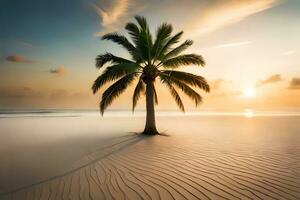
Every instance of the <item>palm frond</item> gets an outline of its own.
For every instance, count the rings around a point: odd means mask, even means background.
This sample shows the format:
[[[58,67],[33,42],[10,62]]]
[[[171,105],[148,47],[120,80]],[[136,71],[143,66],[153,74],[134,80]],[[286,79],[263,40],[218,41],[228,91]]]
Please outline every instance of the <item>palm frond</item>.
[[[161,74],[162,73],[165,74],[170,77],[175,78],[183,82],[192,86],[197,87],[204,90],[205,92],[209,92],[210,91],[210,87],[205,78],[201,76],[186,72],[169,70],[162,70]]]
[[[190,98],[194,101],[196,106],[200,103],[202,102],[202,97],[194,90],[186,84],[185,83],[180,81],[173,77],[167,76],[165,74],[161,73],[159,76],[162,81],[170,83],[175,85],[180,89]]]
[[[169,51],[174,44],[178,43],[180,39],[183,34],[183,31],[182,31],[180,32],[179,32],[170,38],[161,50],[158,55],[159,55],[159,58],[162,59],[163,55],[167,54],[165,53]]]
[[[142,30],[143,29],[148,29],[149,31],[149,26],[145,17],[140,16],[136,15],[138,16],[135,16],[135,18]]]
[[[174,87],[169,80],[170,79],[162,78],[160,77],[161,82],[167,86],[171,94],[179,108],[183,113],[184,111],[184,106],[180,97],[178,93]]]
[[[189,98],[193,100],[196,106],[198,106],[202,101],[202,97],[194,90],[190,87],[184,83],[180,81],[174,81],[173,83],[185,93]]]
[[[135,48],[133,44],[131,44],[131,42],[124,36],[117,33],[109,33],[102,36],[102,40],[110,40],[124,47],[125,49],[131,53],[131,54],[135,52]]]
[[[152,53],[153,57],[156,58],[158,54],[162,49],[168,40],[171,35],[173,28],[171,24],[164,23],[158,27],[156,35],[156,39],[153,46]]]
[[[176,56],[178,57],[171,58],[167,60],[162,62],[163,67],[168,68],[177,68],[181,66],[191,65],[204,66],[205,64],[205,62],[202,56],[194,54],[183,54],[185,55]]]
[[[180,109],[181,111],[185,112],[184,104],[183,103],[178,93],[174,87],[173,88],[172,84],[167,81],[162,81],[162,83],[166,84],[166,85],[168,88],[170,92],[176,103]]]
[[[153,44],[152,40],[152,36],[146,18],[140,16],[136,16],[135,18],[139,25],[140,26],[138,38],[136,45],[136,52],[139,52],[139,54],[142,60],[147,61],[148,61],[149,64],[151,60],[151,51]]]
[[[124,58],[115,56],[113,54],[109,53],[104,53],[106,54],[98,55],[96,58],[96,67],[99,68],[103,67],[106,63],[111,62],[114,64],[129,63],[133,63],[133,62]]]
[[[102,115],[107,107],[122,93],[124,92],[127,87],[131,84],[136,76],[136,74],[129,74],[127,75],[126,75],[113,84],[107,89],[104,91],[100,104],[100,111]]]
[[[127,23],[127,26],[126,24],[125,28],[128,32],[131,37],[132,41],[133,39],[134,44],[137,44],[138,42],[138,38],[140,31],[137,25],[133,23],[129,22],[131,23]]]
[[[109,82],[120,78],[121,77],[130,73],[137,72],[135,71],[139,68],[138,67],[135,63],[121,63],[123,64],[119,64],[108,67],[105,70],[94,82],[92,86],[92,89],[94,94],[104,85]]]
[[[139,53],[140,53],[141,57],[144,61],[148,61],[150,64],[151,56],[151,50],[153,45],[152,42],[152,37],[150,33],[146,30],[141,30],[136,48]]]
[[[138,101],[141,95],[141,93],[145,91],[145,87],[142,79],[139,79],[137,86],[135,88],[133,96],[133,104],[132,111],[134,111]]]
[[[193,44],[193,41],[191,40],[186,40],[186,41],[177,47],[175,48],[165,55],[164,60],[166,60],[178,55],[181,53]]]

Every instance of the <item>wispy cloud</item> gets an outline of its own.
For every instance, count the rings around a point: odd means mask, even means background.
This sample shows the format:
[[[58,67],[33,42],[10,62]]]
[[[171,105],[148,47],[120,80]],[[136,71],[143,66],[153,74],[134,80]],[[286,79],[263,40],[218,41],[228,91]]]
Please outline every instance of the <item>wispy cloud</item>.
[[[129,3],[129,0],[116,0],[110,7],[106,9],[106,10],[100,7],[101,6],[94,5],[96,10],[98,14],[101,18],[101,25],[104,27],[110,26],[116,23],[120,17],[122,17],[127,11]]]
[[[28,59],[23,56],[19,55],[10,55],[6,57],[5,60],[9,62],[25,63],[34,63],[35,61]]]
[[[294,77],[296,78],[292,78],[292,80],[291,80],[289,85],[289,89],[300,89],[300,77]]]
[[[64,66],[62,65],[57,68],[51,69],[49,72],[53,74],[60,75],[60,76],[64,75],[66,71]]]
[[[250,41],[244,41],[240,42],[236,42],[223,44],[222,44],[215,47],[216,48],[223,48],[234,47],[247,45],[253,43]]]
[[[260,87],[265,85],[268,84],[276,83],[283,80],[280,74],[275,74],[269,77],[264,80],[261,80],[257,82],[256,87]]]
[[[241,21],[249,16],[268,9],[278,4],[281,0],[221,0],[207,0],[201,3],[205,4],[204,5],[203,12],[199,12],[198,16],[193,17],[201,20],[194,20],[189,26],[188,29],[192,35],[199,35],[211,32],[224,27]]]
[[[32,44],[31,43],[17,40],[15,41],[14,41],[16,45],[28,48],[34,48],[36,47]]]
[[[140,9],[135,3],[133,0],[112,0],[110,4],[105,6],[106,5],[95,4],[93,5],[96,11],[100,18],[101,31],[94,34],[97,36],[100,36],[108,32],[116,31],[116,30],[120,28],[121,24],[122,26],[126,20],[131,17],[139,11]],[[129,9],[135,4],[135,8]]]

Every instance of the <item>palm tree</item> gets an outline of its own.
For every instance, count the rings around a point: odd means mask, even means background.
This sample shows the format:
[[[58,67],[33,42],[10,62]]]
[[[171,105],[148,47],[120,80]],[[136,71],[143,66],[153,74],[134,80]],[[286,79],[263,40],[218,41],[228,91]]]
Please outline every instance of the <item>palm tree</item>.
[[[137,84],[134,91],[133,98],[133,104],[132,109],[134,110],[142,93],[146,95],[146,122],[143,134],[155,135],[159,133],[156,128],[154,103],[158,103],[155,85],[155,81],[158,77],[162,84],[166,85],[181,111],[185,111],[183,103],[177,91],[177,88],[183,91],[186,95],[192,99],[197,106],[202,101],[202,97],[192,88],[199,88],[207,92],[210,90],[209,85],[203,77],[190,73],[174,70],[182,66],[193,65],[204,66],[205,62],[201,55],[193,54],[180,54],[194,43],[189,39],[174,48],[173,46],[178,43],[184,31],[172,35],[173,26],[169,24],[164,23],[159,26],[156,33],[156,37],[154,41],[147,22],[145,18],[140,16],[135,16],[136,23],[127,23],[125,28],[130,36],[131,40],[120,34],[116,33],[110,33],[103,36],[102,40],[109,40],[120,45],[129,52],[131,59],[122,58],[109,53],[96,56],[96,67],[100,69],[106,64],[110,64],[98,78],[94,82],[92,89],[94,94],[103,86],[110,81],[116,81],[104,91],[100,104],[100,110],[102,115],[107,107],[130,85],[137,79]]]

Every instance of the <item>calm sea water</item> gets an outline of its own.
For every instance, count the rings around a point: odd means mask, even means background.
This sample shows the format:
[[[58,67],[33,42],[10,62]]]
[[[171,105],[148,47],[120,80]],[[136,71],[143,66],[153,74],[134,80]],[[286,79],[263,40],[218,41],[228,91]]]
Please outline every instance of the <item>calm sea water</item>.
[[[99,110],[95,109],[45,109],[25,110],[21,110],[7,109],[5,110],[0,110],[0,118],[4,118],[27,117],[78,117],[85,116],[101,116]],[[262,116],[300,116],[300,111],[295,110],[291,111],[258,111],[247,109],[239,112],[224,112],[209,110],[203,111],[199,111],[185,112],[185,113],[173,110],[161,110],[156,112],[156,116],[243,116],[248,118]],[[117,110],[110,110],[106,111],[103,117],[139,117],[147,115],[144,110],[138,110],[133,113],[131,110],[121,110],[115,109]]]

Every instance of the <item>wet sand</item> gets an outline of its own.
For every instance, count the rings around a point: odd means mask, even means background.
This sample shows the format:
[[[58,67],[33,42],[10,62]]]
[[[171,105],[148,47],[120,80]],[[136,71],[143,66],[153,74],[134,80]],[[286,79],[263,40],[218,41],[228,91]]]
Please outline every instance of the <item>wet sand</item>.
[[[259,117],[247,118],[240,116],[200,116],[178,117],[157,117],[159,130],[163,131],[167,136],[144,137],[132,133],[142,130],[144,122],[144,117],[61,117],[0,118],[0,125],[1,143],[0,148],[1,163],[0,170],[0,199],[20,199],[24,200],[45,199],[145,199],[300,199],[300,117]]]

